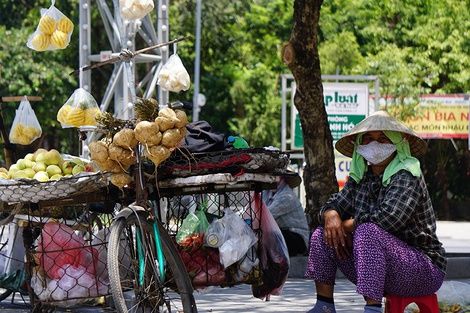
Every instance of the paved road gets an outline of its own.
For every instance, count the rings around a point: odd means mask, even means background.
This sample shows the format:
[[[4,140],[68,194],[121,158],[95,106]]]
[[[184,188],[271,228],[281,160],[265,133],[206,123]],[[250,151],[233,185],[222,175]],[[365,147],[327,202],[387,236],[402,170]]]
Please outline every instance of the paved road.
[[[214,288],[206,290],[206,292],[199,292],[195,295],[197,300],[199,312],[203,313],[210,312],[232,312],[236,313],[259,312],[305,312],[312,307],[315,299],[313,282],[305,279],[295,279],[289,278],[286,284],[282,296],[272,296],[271,301],[267,302],[257,299],[252,296],[250,286],[246,285],[242,285],[229,288]],[[438,236],[443,243],[448,253],[465,253],[470,254],[470,222],[438,222],[437,229]],[[363,307],[364,303],[362,297],[355,293],[355,287],[351,283],[344,279],[337,280],[335,299],[336,307],[337,312],[363,312]],[[21,313],[30,311],[23,307],[13,306],[6,300],[0,303],[0,312],[10,313],[17,312]],[[79,313],[101,313],[106,311],[98,308],[78,308],[71,311]],[[463,283],[470,284],[470,267],[463,270],[465,279],[460,279]],[[445,284],[452,282],[457,280],[447,280]]]

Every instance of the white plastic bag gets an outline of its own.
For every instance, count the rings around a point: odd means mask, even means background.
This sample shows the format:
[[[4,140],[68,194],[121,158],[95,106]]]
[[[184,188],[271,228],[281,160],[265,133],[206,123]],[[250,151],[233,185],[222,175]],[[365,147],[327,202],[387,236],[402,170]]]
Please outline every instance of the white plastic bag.
[[[37,51],[65,49],[69,45],[74,26],[71,20],[55,7],[55,0],[51,0],[51,6],[47,9],[41,9],[41,18],[35,31],[29,38],[27,42],[27,47]]]
[[[29,102],[25,96],[21,102],[19,107],[16,111],[16,114],[10,131],[9,138],[10,142],[16,144],[26,145],[30,144],[35,140],[41,136],[42,130],[38,120]]]
[[[220,245],[219,250],[221,264],[226,268],[231,265],[240,260],[247,252],[257,241],[257,237],[249,226],[242,220],[240,216],[236,215],[231,209],[227,208],[224,215],[221,220],[225,228],[225,241]]]
[[[59,110],[57,114],[57,119],[61,124],[63,128],[71,127],[90,126],[97,126],[96,117],[100,114],[100,110],[98,106],[96,101],[91,94],[82,88],[77,88],[74,92],[69,98],[66,102]]]
[[[470,306],[470,284],[462,282],[456,281],[444,281],[443,285],[440,288],[437,292],[438,300],[443,306],[447,306],[458,305],[462,308],[465,306]],[[469,307],[465,309],[470,309]]]
[[[124,19],[131,20],[140,19],[144,17],[154,9],[154,4],[153,0],[119,0],[121,15]]]
[[[183,90],[185,91],[189,89],[190,85],[190,77],[181,60],[177,54],[173,54],[163,66],[159,72],[158,77],[157,84],[161,86],[163,89],[177,93]]]

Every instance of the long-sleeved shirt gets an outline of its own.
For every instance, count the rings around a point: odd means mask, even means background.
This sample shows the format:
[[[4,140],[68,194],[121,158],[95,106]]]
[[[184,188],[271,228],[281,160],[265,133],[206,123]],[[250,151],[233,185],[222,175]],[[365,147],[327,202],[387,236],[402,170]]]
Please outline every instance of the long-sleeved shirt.
[[[287,229],[299,235],[304,239],[305,247],[308,247],[309,233],[309,229],[303,207],[298,197],[290,187],[283,181],[278,187],[278,188],[275,192],[271,191],[263,191],[263,200],[276,221],[280,229]]]
[[[436,266],[445,272],[447,263],[444,255],[445,251],[436,235],[436,225],[434,212],[429,194],[423,176],[415,177],[406,170],[401,170],[392,176],[390,184],[385,187],[381,184],[382,176],[373,175],[369,170],[358,184],[350,178],[341,191],[333,195],[321,209],[319,213],[319,222],[323,224],[322,216],[326,210],[333,209],[339,213],[342,220],[353,218],[355,226],[368,222],[375,223],[383,229],[426,254]]]

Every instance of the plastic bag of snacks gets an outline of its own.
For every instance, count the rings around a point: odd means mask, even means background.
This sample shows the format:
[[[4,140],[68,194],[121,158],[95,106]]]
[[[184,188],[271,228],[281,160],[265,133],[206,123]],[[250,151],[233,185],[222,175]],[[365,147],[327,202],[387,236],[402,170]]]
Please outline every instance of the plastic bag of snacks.
[[[82,88],[77,88],[74,92],[69,98],[66,102],[59,110],[57,114],[57,119],[61,124],[63,128],[71,127],[90,126],[97,126],[96,117],[100,114],[100,110],[98,106],[96,101],[91,94]]]
[[[131,20],[140,19],[144,17],[153,10],[154,6],[154,0],[121,0],[119,1],[121,12],[121,14],[124,19]]]
[[[185,91],[189,89],[190,85],[190,77],[181,60],[177,54],[173,54],[163,66],[159,72],[158,77],[157,84],[161,86],[163,89],[174,92],[179,92],[183,89]]]
[[[16,111],[16,114],[10,131],[9,138],[10,142],[16,144],[27,145],[32,143],[36,139],[40,137],[42,133],[42,130],[38,120],[29,102],[25,96],[21,102],[19,107]]]
[[[55,7],[55,0],[52,0],[51,5],[48,9],[41,9],[41,17],[38,25],[34,33],[29,38],[27,42],[27,47],[37,51],[65,49],[69,44],[71,36],[74,26],[71,20]]]

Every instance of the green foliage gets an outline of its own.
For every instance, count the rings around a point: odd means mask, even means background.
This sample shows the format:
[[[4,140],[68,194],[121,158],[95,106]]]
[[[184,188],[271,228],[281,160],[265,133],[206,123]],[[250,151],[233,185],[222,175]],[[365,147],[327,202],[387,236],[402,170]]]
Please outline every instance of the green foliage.
[[[203,1],[202,13],[201,80],[200,92],[207,96],[207,104],[202,108],[200,118],[206,120],[218,130],[243,136],[251,146],[276,145],[280,143],[280,117],[279,74],[287,71],[279,59],[279,53],[282,42],[288,39],[292,22],[292,9],[293,1],[275,0],[277,1],[260,0],[256,1]],[[192,34],[195,23],[193,15],[195,9],[193,1],[181,0],[172,2],[171,21],[177,21],[172,28],[174,34]],[[181,51],[184,63],[192,74],[192,59],[186,59]],[[193,46],[183,51],[192,56]]]
[[[18,13],[0,27],[0,77],[0,96],[17,96],[26,95],[43,97],[43,101],[31,103],[46,137],[47,145],[69,152],[72,147],[70,138],[72,134],[67,130],[62,130],[55,118],[57,111],[70,95],[76,87],[76,78],[69,74],[75,66],[78,57],[76,40],[78,33],[74,31],[70,45],[66,50],[39,52],[34,51],[26,47],[27,39],[34,31],[40,18],[39,7],[50,7],[50,1],[36,1],[34,5],[16,6],[11,10]],[[20,103],[5,104],[7,108],[4,113],[6,127],[10,126],[15,114],[15,109]],[[58,8],[68,15],[75,1]],[[0,8],[6,8],[10,2],[0,1]],[[69,15],[76,23],[75,15]]]

